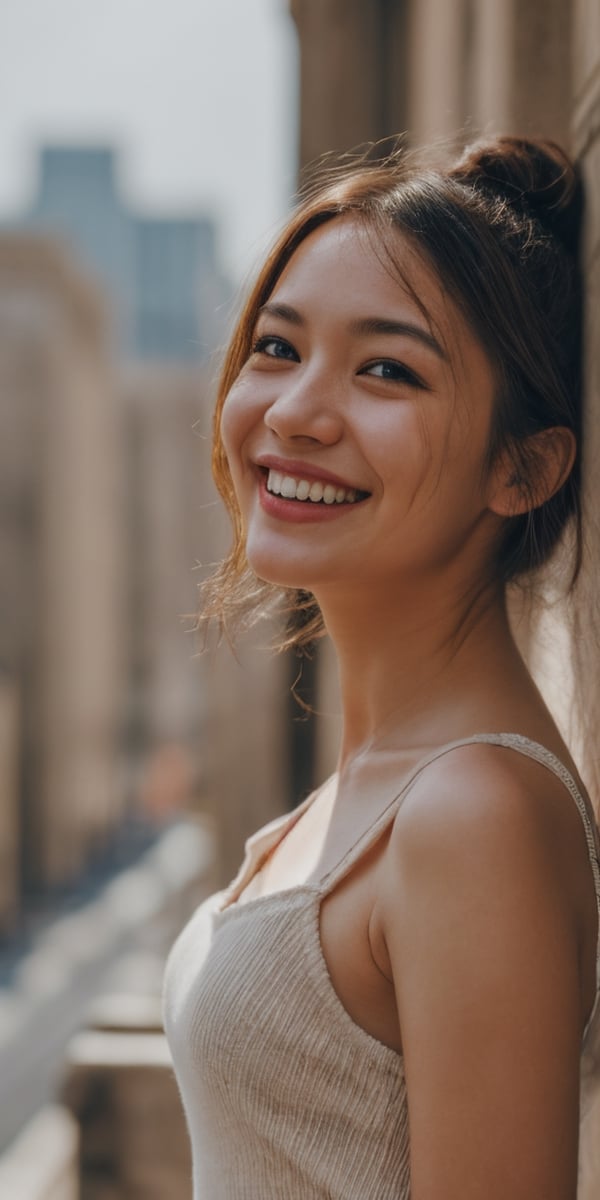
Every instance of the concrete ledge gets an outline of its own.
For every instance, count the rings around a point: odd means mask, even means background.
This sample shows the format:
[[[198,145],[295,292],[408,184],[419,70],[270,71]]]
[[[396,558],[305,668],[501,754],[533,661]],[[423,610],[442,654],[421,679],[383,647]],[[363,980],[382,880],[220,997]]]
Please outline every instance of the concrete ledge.
[[[122,1031],[99,1029],[84,1031],[71,1040],[67,1054],[67,1073],[61,1097],[80,1125],[80,1147],[79,1168],[82,1193],[86,1200],[180,1200],[189,1200],[191,1193],[191,1155],[184,1115],[165,1036],[161,1033],[149,1032],[144,1024],[134,1029],[134,1002],[127,1010],[127,1025]],[[118,1000],[113,997],[111,1025],[114,1021]]]
[[[114,1031],[109,1032],[90,1030],[77,1035],[72,1039],[68,1049],[68,1061],[70,1073],[82,1068],[88,1070],[92,1063],[95,1071],[106,1070],[112,1072],[133,1067],[153,1069],[158,1068],[170,1070],[172,1065],[170,1054],[164,1033],[139,1033],[126,1030],[121,1033]]]
[[[128,1031],[163,1034],[162,1009],[160,995],[156,993],[150,994],[134,994],[125,990],[104,995],[90,1006],[87,1013],[87,1030],[120,1033]],[[118,966],[116,974],[124,975],[130,965],[130,974],[139,969],[126,957]]]
[[[53,1105],[44,1108],[33,1118],[0,1159],[0,1196],[8,1200],[77,1200],[80,1195],[78,1173],[78,1126],[72,1115],[64,1107]]]
[[[88,1020],[88,1010],[110,991],[133,992],[155,990],[166,952],[196,905],[214,888],[214,839],[209,821],[191,816],[168,828],[140,861],[111,880],[96,897],[80,909],[49,924],[20,964],[11,986],[0,990],[0,1153],[42,1104],[52,1102],[64,1070],[64,1055],[70,1039]],[[157,1028],[159,1017],[156,997],[147,1000],[146,1021]],[[122,1028],[127,1005],[120,1017],[114,1014],[115,1028]],[[139,1030],[140,1013],[130,1023]],[[131,964],[128,977],[124,977],[124,964]],[[138,985],[134,980],[137,971],[140,977]]]

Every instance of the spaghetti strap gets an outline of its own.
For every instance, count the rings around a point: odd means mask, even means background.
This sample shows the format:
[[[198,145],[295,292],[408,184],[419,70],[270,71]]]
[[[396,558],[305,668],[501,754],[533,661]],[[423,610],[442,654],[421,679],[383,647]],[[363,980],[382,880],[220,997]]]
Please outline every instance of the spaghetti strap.
[[[592,812],[569,771],[553,752],[540,744],[522,735],[514,733],[479,733],[447,743],[420,760],[375,820],[353,844],[339,861],[321,879],[319,889],[323,896],[330,892],[358,859],[374,844],[391,822],[412,786],[427,767],[455,749],[472,744],[492,744],[511,749],[532,759],[544,766],[560,779],[576,804],[583,824],[595,888],[599,927],[596,960],[596,973],[598,988],[600,988],[600,844],[597,827]]]
[[[481,734],[447,743],[419,760],[402,784],[400,790],[394,794],[381,811],[376,819],[355,841],[336,864],[321,878],[320,887],[324,894],[331,890],[343,876],[361,856],[377,839],[391,821],[403,800],[418,777],[426,767],[453,750],[461,746],[486,739],[488,735]]]

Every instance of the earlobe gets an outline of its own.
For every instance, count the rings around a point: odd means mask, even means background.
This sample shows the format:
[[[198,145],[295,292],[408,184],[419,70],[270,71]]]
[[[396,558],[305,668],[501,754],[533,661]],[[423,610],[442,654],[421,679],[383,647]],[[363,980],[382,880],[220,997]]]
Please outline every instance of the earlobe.
[[[572,469],[576,452],[576,441],[572,431],[563,426],[543,430],[529,437],[519,447],[518,452],[508,449],[501,455],[493,472],[493,482],[489,504],[490,510],[500,516],[513,517],[538,508],[549,500],[565,483]]]

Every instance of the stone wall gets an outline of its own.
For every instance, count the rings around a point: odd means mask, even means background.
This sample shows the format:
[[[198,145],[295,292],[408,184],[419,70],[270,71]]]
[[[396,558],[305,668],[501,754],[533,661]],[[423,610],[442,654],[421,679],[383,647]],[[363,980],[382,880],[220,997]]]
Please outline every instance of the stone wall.
[[[298,29],[300,48],[300,165],[311,163],[325,152],[347,150],[369,140],[382,138],[404,127],[406,94],[405,48],[406,40],[405,17],[406,3],[386,0],[291,0],[290,8]]]
[[[585,452],[584,457],[586,542],[585,566],[578,604],[577,640],[573,652],[579,686],[585,701],[585,723],[582,740],[586,776],[593,790],[596,803],[600,802],[600,752],[598,748],[598,731],[600,727],[600,612],[598,581],[600,566],[600,336],[600,8],[595,0],[578,0],[573,6],[573,99],[571,116],[572,144],[582,163],[585,181],[587,210],[585,238],[586,310],[585,352],[586,356]]]

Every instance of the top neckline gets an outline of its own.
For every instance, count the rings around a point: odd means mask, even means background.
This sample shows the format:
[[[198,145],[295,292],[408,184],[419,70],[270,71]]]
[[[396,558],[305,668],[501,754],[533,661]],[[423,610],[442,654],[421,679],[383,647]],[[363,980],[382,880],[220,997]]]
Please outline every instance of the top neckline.
[[[321,902],[351,868],[354,862],[371,847],[385,829],[415,781],[425,768],[454,749],[471,744],[490,744],[516,750],[544,766],[560,779],[575,802],[582,820],[595,887],[598,924],[596,947],[596,997],[582,1036],[583,1042],[600,1008],[600,840],[593,811],[571,773],[554,753],[536,741],[516,733],[479,733],[446,744],[422,758],[409,773],[394,796],[386,803],[378,816],[348,849],[339,861],[317,881],[297,884],[260,894],[238,903],[239,895],[255,876],[270,852],[287,834],[296,822],[315,800],[322,788],[316,789],[292,812],[275,819],[247,840],[245,857],[239,872],[227,889],[219,894],[217,907],[213,909],[213,917],[220,921],[252,912],[265,904],[297,904],[299,899],[307,896],[314,900],[318,912]],[[320,786],[325,786],[334,776]]]
[[[375,819],[355,840],[338,861],[317,880],[276,889],[238,902],[242,893],[255,877],[269,855],[285,838],[300,818],[312,805],[317,797],[335,776],[313,791],[292,812],[280,815],[246,840],[244,858],[238,874],[220,896],[217,912],[220,916],[233,910],[244,909],[272,896],[285,897],[297,892],[327,895],[382,833],[409,791],[425,768],[454,749],[473,744],[492,744],[515,750],[542,764],[562,781],[577,805],[583,822],[595,880],[600,924],[600,847],[592,813],[572,775],[556,755],[538,742],[517,733],[478,733],[446,743],[423,756],[408,773],[392,796],[386,801]],[[598,977],[600,981],[600,950],[598,956]]]

